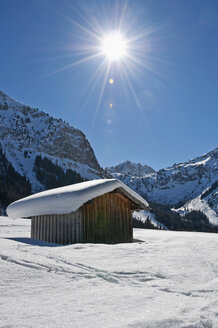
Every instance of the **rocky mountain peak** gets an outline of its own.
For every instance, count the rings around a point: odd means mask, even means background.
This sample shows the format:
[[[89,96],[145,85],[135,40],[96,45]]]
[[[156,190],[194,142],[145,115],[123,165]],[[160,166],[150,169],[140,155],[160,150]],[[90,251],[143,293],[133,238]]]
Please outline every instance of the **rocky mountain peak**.
[[[131,176],[138,177],[142,178],[143,177],[150,174],[155,173],[155,170],[149,166],[140,164],[141,163],[133,163],[127,160],[127,161],[113,167],[106,168],[107,171],[112,174],[113,173],[119,173]]]

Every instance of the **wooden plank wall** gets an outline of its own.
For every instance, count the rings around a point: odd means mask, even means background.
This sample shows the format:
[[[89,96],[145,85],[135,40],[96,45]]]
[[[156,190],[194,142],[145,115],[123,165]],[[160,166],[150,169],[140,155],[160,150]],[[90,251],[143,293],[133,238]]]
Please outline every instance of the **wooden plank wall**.
[[[83,241],[82,213],[83,211],[79,210],[70,214],[56,215],[49,215],[37,216],[31,217],[31,238],[33,238],[54,243],[65,244],[69,244],[78,243]]]
[[[82,206],[83,218],[83,242],[92,243],[112,243],[110,244],[125,242],[132,242],[133,238],[132,217],[130,205],[130,201],[126,197],[119,193],[108,193],[102,196],[101,196],[94,199],[90,202]]]

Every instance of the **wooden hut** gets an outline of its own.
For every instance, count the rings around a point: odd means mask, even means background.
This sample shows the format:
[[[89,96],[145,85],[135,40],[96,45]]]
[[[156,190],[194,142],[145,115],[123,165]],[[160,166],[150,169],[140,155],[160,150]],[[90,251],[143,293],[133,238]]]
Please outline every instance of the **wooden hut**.
[[[31,237],[37,239],[60,244],[87,243],[113,243],[132,242],[133,238],[132,217],[132,210],[148,209],[149,205],[144,199],[120,181],[115,179],[99,179],[80,183],[46,191],[35,194],[10,204],[7,210],[8,215],[15,218],[20,217],[31,219]]]

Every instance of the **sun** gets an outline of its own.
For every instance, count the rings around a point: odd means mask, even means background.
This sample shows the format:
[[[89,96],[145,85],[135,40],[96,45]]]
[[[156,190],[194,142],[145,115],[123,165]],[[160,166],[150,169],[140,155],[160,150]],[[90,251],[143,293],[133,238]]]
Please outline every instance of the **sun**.
[[[60,15],[73,25],[70,35],[72,35],[72,40],[66,48],[67,52],[59,57],[48,58],[47,60],[54,59],[54,60],[61,59],[64,64],[53,71],[44,75],[41,79],[70,70],[77,66],[84,65],[84,77],[87,77],[88,72],[91,72],[90,77],[86,81],[81,89],[81,94],[85,93],[83,109],[87,108],[90,101],[95,98],[95,93],[97,94],[96,103],[93,119],[93,125],[96,119],[99,109],[105,107],[112,113],[116,107],[114,104],[117,97],[122,93],[126,97],[130,94],[139,110],[144,114],[142,105],[139,98],[144,99],[142,92],[139,96],[135,89],[140,82],[140,89],[142,78],[151,83],[151,76],[155,78],[154,83],[162,86],[164,77],[157,68],[158,62],[163,63],[162,58],[155,57],[152,52],[153,48],[158,50],[159,45],[156,44],[156,39],[159,43],[159,34],[154,39],[153,34],[157,34],[162,27],[158,21],[157,26],[153,25],[149,26],[146,22],[145,26],[137,23],[131,7],[123,2],[115,1],[113,11],[106,16],[104,11],[101,13],[101,7],[96,6],[96,17],[93,17],[93,11],[85,11],[85,13],[75,10],[75,17]],[[111,103],[107,100],[110,95]],[[113,13],[116,13],[115,18]]]
[[[106,55],[107,58],[110,62],[115,61],[119,61],[124,58],[127,54],[127,43],[123,37],[119,32],[114,32],[105,36],[102,42],[102,51],[104,55]]]

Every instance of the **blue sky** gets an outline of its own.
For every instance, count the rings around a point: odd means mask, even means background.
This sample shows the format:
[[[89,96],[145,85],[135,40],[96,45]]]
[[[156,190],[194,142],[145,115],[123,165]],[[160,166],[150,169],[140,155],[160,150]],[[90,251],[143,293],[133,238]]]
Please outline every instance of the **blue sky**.
[[[173,164],[187,160],[211,150],[217,146],[218,130],[218,2],[214,0],[163,0],[97,1],[89,0],[83,1],[71,0],[2,0],[0,6],[0,89],[16,99],[69,122],[73,126],[80,129],[85,133],[93,148],[101,166],[111,166],[127,160],[149,165],[156,169],[163,168]],[[128,53],[132,58],[124,58],[119,62],[112,62],[107,72],[108,63],[105,55],[98,55],[96,48],[99,44],[96,38],[117,29],[119,25],[120,31],[127,41],[132,40],[128,45]],[[109,78],[115,79],[113,84],[108,83]],[[94,59],[88,60],[88,56],[97,55]]]

